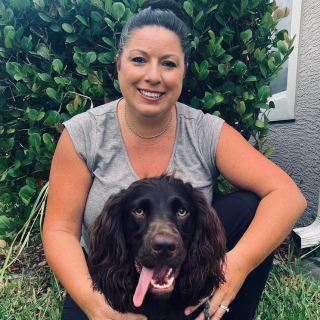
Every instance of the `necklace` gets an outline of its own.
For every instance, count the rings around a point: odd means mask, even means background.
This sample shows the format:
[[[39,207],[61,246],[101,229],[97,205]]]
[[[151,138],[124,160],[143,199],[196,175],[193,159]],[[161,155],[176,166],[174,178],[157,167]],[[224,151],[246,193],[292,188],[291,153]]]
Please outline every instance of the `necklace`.
[[[137,133],[129,124],[126,117],[126,104],[125,102],[124,111],[124,118],[127,125],[132,132],[136,135],[142,138],[147,139],[151,139],[159,136],[165,132],[169,127],[172,121],[173,117],[173,113],[171,110],[171,118],[167,126],[159,133],[155,135],[151,136],[143,136]]]

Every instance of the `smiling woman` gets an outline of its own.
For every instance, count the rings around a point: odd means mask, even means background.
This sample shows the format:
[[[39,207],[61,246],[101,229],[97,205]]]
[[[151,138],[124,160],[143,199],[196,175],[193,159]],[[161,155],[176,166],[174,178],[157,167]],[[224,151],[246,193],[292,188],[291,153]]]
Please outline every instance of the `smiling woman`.
[[[306,206],[305,200],[290,177],[256,150],[235,130],[229,126],[220,118],[189,107],[178,101],[188,63],[188,32],[178,7],[173,0],[145,0],[140,12],[131,17],[123,29],[116,61],[119,80],[123,98],[95,108],[74,117],[64,123],[66,128],[61,135],[51,166],[49,195],[43,231],[43,239],[47,261],[68,292],[61,320],[95,320],[146,319],[145,315],[133,307],[124,315],[106,303],[102,290],[94,291],[86,260],[89,249],[88,229],[104,207],[107,200],[140,179],[156,177],[172,171],[184,182],[201,189],[207,201],[215,210],[225,230],[227,240],[225,257],[221,258],[216,251],[207,250],[214,240],[201,240],[201,233],[194,238],[201,244],[195,251],[182,233],[185,249],[193,255],[202,257],[191,265],[192,258],[183,260],[176,280],[182,291],[175,294],[180,302],[191,301],[188,307],[180,310],[176,320],[204,320],[203,302],[209,300],[211,320],[249,320],[253,319],[273,258],[273,250],[283,241]],[[105,270],[103,287],[117,276],[123,289],[130,274],[139,280],[137,284],[138,292],[143,288],[143,294],[132,297],[117,288],[110,293],[129,300],[129,304],[143,305],[149,294],[156,290],[153,285],[169,285],[163,281],[159,284],[147,269],[163,270],[163,276],[170,275],[170,266],[162,269],[162,259],[153,265],[143,259],[134,267],[134,258],[128,249],[130,242],[119,238],[127,219],[122,219],[120,224],[109,231],[102,230],[101,234],[115,234],[114,241],[98,241],[99,250],[103,250],[111,246],[117,254],[112,259],[113,271]],[[206,263],[213,260],[219,266],[222,262],[225,282],[219,285],[200,286],[199,290],[207,290],[204,296],[195,294],[194,288],[201,284],[208,269]],[[183,219],[185,206],[177,206],[170,215],[155,196],[152,216],[167,225],[179,225],[178,220]],[[221,198],[213,203],[213,183],[220,173],[233,185],[244,190]],[[148,209],[137,205],[130,212],[145,226],[149,223]],[[156,241],[167,243],[168,239],[160,233]],[[163,316],[156,314],[148,320],[162,320]],[[170,198],[173,192],[166,191],[164,198]],[[129,234],[139,234],[139,224],[137,228]],[[143,242],[149,245],[153,240],[148,241],[146,236]],[[126,201],[120,202],[119,206],[121,211]],[[201,214],[196,210],[195,218]]]

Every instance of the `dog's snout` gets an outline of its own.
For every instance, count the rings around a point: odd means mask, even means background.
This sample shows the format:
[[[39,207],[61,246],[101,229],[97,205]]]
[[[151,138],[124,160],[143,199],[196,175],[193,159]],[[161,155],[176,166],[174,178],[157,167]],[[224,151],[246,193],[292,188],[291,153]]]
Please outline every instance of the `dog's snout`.
[[[177,247],[177,239],[173,236],[169,234],[165,234],[164,233],[160,234],[156,234],[153,238],[151,244],[152,250],[156,255],[166,257],[172,257],[176,251]]]

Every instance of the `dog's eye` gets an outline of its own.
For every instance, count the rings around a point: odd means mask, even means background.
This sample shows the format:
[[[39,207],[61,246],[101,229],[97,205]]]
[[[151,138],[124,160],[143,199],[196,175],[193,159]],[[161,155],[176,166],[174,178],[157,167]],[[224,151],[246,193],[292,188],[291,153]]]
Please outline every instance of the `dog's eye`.
[[[144,213],[145,212],[141,209],[139,208],[135,210],[134,209],[134,213],[138,216],[142,216]]]
[[[187,212],[185,208],[180,208],[178,212],[178,215],[181,217],[183,217],[187,215]]]

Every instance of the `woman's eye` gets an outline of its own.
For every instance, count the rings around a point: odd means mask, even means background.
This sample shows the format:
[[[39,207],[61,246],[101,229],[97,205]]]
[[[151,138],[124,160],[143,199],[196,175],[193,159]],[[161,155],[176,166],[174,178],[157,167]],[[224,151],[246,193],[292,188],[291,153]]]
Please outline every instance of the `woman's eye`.
[[[171,68],[175,68],[176,66],[177,65],[173,62],[167,61],[168,62],[164,62],[164,65],[167,67]]]
[[[139,208],[135,210],[134,209],[134,213],[138,216],[142,216],[144,213],[145,212],[141,209]]]
[[[143,58],[139,57],[136,57],[132,59],[132,61],[138,64],[143,64],[145,62]]]
[[[187,212],[185,208],[180,208],[178,212],[178,215],[181,217],[183,217],[187,215]]]

